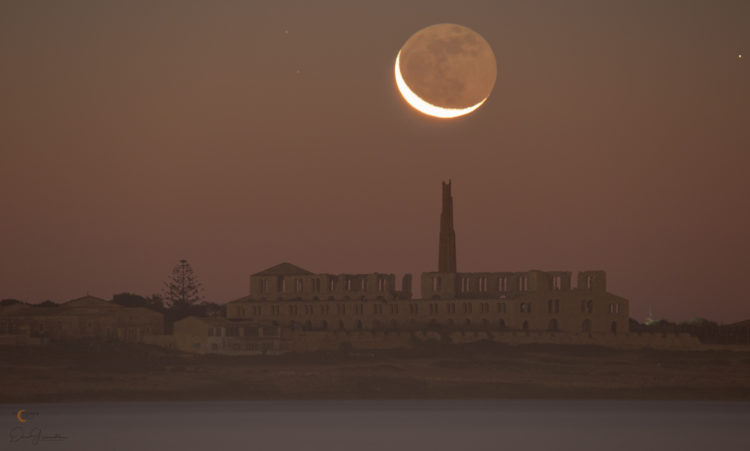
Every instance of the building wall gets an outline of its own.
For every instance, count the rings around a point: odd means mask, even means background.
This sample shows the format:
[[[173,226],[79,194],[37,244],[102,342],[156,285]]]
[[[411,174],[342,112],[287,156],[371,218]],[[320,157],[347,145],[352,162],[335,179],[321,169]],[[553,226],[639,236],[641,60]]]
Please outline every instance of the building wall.
[[[358,331],[340,332],[298,331],[290,334],[290,350],[296,352],[333,351],[345,349],[360,350],[409,349],[419,342],[434,341],[457,344],[464,344],[487,341],[511,345],[542,344],[595,345],[624,349],[633,349],[646,348],[676,350],[686,350],[707,349],[697,338],[686,334],[590,333],[564,333],[545,331],[532,331],[528,332],[516,331],[456,331],[449,333],[439,333],[432,331],[395,332],[383,331]]]
[[[144,335],[163,334],[163,316],[157,312],[109,312],[105,313],[80,315],[72,314],[67,314],[44,316],[35,316],[24,318],[16,318],[12,321],[26,324],[31,336],[43,336],[49,339],[56,340],[90,338],[116,339],[121,341],[138,342]]]
[[[405,288],[397,291],[395,275],[391,274],[369,273],[371,274],[322,274],[300,275],[256,275],[250,276],[250,298],[257,300],[358,300],[364,299],[371,300],[379,299],[388,300],[404,297]],[[408,290],[410,296],[411,286]]]
[[[144,336],[163,334],[164,326],[163,314],[143,308],[130,308],[108,303],[108,301],[97,300],[84,307],[75,305],[67,306],[66,304],[56,307],[27,306],[7,314],[0,313],[0,334],[21,335],[41,338],[45,340],[58,340],[90,338],[113,339],[138,343]]]
[[[522,293],[511,299],[436,299],[372,301],[236,301],[227,305],[227,318],[235,320],[251,320],[296,329],[315,330],[414,330],[429,327],[445,327],[469,330],[553,330],[569,332],[628,332],[628,301],[609,293],[577,289],[564,291],[531,291]]]
[[[450,273],[428,272],[422,274],[422,299],[495,299],[504,296],[513,296],[519,293],[538,291],[571,291],[571,272],[563,271],[551,271],[545,272],[533,270],[525,272],[492,272]],[[599,292],[606,292],[606,273],[602,271],[584,271],[579,273],[577,289]]]
[[[281,338],[280,327],[261,327],[256,323],[252,324],[232,323],[219,318],[205,318],[189,317],[182,320],[175,322],[173,334],[176,349],[186,352],[201,354],[247,355],[277,355],[288,350],[285,342]]]

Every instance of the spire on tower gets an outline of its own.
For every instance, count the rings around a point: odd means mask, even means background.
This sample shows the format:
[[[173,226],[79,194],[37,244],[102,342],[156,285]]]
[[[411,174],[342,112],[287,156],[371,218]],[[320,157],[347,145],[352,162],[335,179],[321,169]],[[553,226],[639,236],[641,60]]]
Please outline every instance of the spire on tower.
[[[451,179],[447,183],[442,181],[442,208],[440,220],[439,253],[439,258],[438,271],[446,273],[456,273],[456,246],[455,231],[453,227],[453,206],[451,190]]]

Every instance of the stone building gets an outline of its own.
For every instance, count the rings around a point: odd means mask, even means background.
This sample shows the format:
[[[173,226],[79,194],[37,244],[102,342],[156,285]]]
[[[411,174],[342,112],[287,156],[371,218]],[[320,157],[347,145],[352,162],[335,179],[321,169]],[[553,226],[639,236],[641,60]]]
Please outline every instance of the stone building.
[[[572,273],[568,271],[489,272],[463,273],[456,271],[456,238],[454,229],[451,184],[443,182],[439,243],[438,272],[426,272],[421,275],[421,299],[411,299],[411,275],[405,275],[401,290],[395,291],[395,277],[391,274],[371,274],[345,275],[315,274],[286,262],[250,276],[250,295],[227,304],[227,317],[234,320],[247,319],[280,326],[310,330],[412,330],[428,328],[499,331],[514,330],[558,331],[573,333],[615,333],[628,331],[628,301],[606,291],[606,273],[602,271],[578,271],[576,287],[571,284]]]
[[[145,335],[163,335],[164,323],[163,314],[144,308],[128,308],[90,295],[53,306],[46,306],[22,304],[16,304],[0,310],[0,336],[37,338],[43,341],[88,338],[108,339],[132,342],[140,342]]]
[[[173,334],[175,348],[181,351],[202,354],[211,353],[233,355],[277,355],[287,351],[288,347],[286,341],[282,339],[280,327],[268,326],[262,326],[255,322],[243,321],[230,321],[225,318],[215,317],[188,317],[175,322]]]
[[[606,273],[602,271],[582,271],[578,273],[578,284],[571,288],[571,273],[562,271],[546,272],[533,270],[526,272],[449,273],[422,273],[422,297],[430,310],[452,313],[449,323],[459,325],[458,321],[464,321],[463,327],[470,327],[474,321],[480,321],[480,327],[494,329],[541,330],[575,332],[628,332],[628,300],[606,291]],[[460,310],[465,315],[457,315]]]
[[[410,276],[404,277],[401,291],[396,289],[395,275],[391,274],[372,273],[368,274],[316,274],[285,262],[250,276],[250,298],[259,301],[282,301],[291,300],[295,301],[322,300],[382,300],[407,299],[411,297],[411,281]]]

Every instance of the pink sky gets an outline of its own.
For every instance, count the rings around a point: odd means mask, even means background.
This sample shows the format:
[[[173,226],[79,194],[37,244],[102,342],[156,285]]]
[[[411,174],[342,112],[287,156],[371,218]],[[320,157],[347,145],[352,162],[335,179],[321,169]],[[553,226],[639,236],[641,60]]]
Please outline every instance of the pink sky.
[[[672,2],[426,2],[274,2],[262,8],[253,2],[217,5],[204,2],[151,5],[132,2],[2,3],[0,16],[0,298],[68,300],[88,293],[108,299],[116,292],[156,293],[178,259],[187,258],[204,284],[206,299],[222,303],[247,294],[247,275],[286,260],[314,272],[410,272],[415,275],[436,269],[441,180],[453,179],[459,271],[607,270],[610,291],[630,299],[631,315],[641,321],[652,304],[655,315],[678,321],[698,315],[726,323],[749,318],[750,228],[750,67],[737,55],[750,46],[750,3],[744,2]],[[393,82],[393,65],[397,51],[411,34],[429,24],[455,22],[476,30],[490,43],[498,61],[498,79],[489,101],[467,119],[435,121],[414,112],[399,96]]]

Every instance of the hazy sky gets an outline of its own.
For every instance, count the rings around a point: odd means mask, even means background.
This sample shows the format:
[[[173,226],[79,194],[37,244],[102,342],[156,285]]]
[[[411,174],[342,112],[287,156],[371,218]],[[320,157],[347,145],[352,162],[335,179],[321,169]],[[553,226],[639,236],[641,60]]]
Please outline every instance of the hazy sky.
[[[641,321],[652,304],[655,316],[678,320],[698,315],[726,322],[750,318],[750,1],[441,1],[301,2],[2,1],[0,14],[0,298],[67,300],[87,293],[108,299],[116,292],[156,293],[178,259],[187,258],[204,284],[207,300],[223,302],[248,294],[248,275],[286,260],[315,272],[412,272],[418,289],[419,272],[436,270],[441,180],[452,178],[459,271],[607,270],[610,291],[630,299],[631,315]],[[418,29],[444,21],[471,27],[490,43],[498,61],[498,79],[489,101],[469,117],[451,121],[432,120],[415,112],[398,96],[392,68],[400,46]]]

